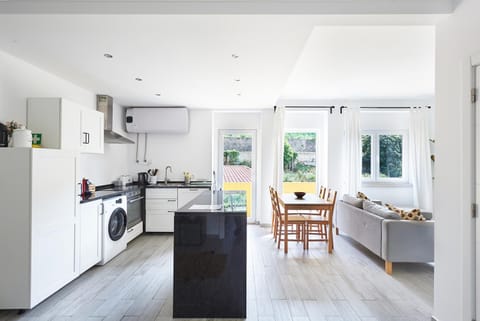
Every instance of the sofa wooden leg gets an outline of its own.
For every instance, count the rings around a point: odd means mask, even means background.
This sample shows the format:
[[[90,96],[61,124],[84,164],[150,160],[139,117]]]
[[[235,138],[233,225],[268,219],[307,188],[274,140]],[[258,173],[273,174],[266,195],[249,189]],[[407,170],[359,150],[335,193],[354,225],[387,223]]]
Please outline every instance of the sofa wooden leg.
[[[391,261],[385,261],[385,271],[388,275],[392,275],[393,270],[392,263]]]

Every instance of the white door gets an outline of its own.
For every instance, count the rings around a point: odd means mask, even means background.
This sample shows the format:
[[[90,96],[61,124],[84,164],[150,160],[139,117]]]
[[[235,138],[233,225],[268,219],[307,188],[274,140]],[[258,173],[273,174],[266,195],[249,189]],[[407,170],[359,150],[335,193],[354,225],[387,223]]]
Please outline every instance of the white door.
[[[101,212],[102,200],[97,200],[81,204],[80,205],[80,255],[79,259],[80,269],[80,273],[82,273],[99,262],[101,259],[102,218],[100,214]]]
[[[219,143],[218,176],[217,180],[222,190],[240,190],[245,191],[245,198],[237,200],[241,206],[245,206],[247,213],[247,222],[256,222],[256,164],[257,160],[256,153],[256,130],[219,130]]]

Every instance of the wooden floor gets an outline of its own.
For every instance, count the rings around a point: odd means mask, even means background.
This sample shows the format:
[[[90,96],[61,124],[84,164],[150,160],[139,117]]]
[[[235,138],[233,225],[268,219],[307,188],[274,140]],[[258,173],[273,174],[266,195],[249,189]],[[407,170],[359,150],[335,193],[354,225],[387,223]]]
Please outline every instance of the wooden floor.
[[[251,225],[248,230],[248,320],[269,321],[351,321],[355,320],[370,321],[423,321],[430,320],[433,301],[433,266],[426,264],[394,264],[394,276],[389,276],[383,272],[383,261],[345,236],[336,236],[334,254],[328,255],[325,243],[313,243],[309,251],[304,251],[301,244],[290,243],[289,255],[284,255],[282,250],[277,250],[267,228]],[[142,236],[130,243],[128,249],[105,266],[93,268],[32,310],[19,315],[14,311],[0,311],[0,320],[36,320],[40,321],[55,320],[101,320],[105,321],[172,320],[172,235],[151,234]]]

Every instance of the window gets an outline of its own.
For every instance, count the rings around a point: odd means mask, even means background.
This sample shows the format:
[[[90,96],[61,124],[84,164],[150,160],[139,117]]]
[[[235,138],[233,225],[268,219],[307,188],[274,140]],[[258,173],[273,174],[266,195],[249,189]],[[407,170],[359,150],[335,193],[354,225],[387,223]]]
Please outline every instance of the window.
[[[378,182],[406,182],[407,178],[406,171],[407,171],[406,150],[406,133],[400,132],[382,131],[376,132],[364,132],[361,137],[362,149],[362,175],[363,181]]]
[[[285,134],[284,147],[284,161],[283,192],[290,192],[301,191],[314,193],[316,192],[317,162],[316,152],[317,148],[317,134],[314,132],[288,132]]]

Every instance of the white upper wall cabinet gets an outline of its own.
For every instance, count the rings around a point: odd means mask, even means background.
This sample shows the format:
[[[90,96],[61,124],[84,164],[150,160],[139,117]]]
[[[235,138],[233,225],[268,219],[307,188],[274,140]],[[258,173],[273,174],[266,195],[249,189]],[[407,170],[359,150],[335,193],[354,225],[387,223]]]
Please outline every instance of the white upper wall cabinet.
[[[86,153],[104,153],[104,148],[103,128],[104,124],[103,114],[94,110],[86,109],[80,105],[62,98],[29,98],[27,102],[27,127],[34,133],[42,133],[42,147],[68,150]]]

